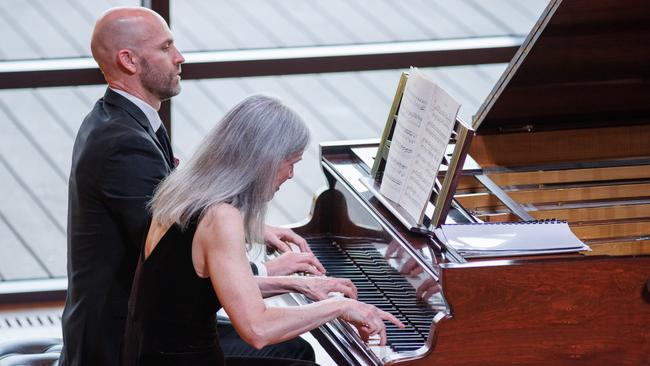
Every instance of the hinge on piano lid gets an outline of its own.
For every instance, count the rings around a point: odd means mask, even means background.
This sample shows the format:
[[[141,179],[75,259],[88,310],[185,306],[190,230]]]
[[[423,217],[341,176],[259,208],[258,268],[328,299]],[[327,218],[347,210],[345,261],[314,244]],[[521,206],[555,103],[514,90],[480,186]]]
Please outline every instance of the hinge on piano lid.
[[[503,127],[505,126],[500,126],[498,127],[498,131],[502,133],[523,132],[531,132],[535,129],[535,125],[533,124],[525,124],[527,125],[519,126],[509,126]]]

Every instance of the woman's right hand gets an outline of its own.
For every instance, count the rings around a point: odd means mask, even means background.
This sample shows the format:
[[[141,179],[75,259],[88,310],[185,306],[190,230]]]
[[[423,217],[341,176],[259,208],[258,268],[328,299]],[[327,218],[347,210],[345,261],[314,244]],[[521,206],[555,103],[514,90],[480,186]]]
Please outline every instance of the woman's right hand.
[[[400,328],[404,328],[404,326],[396,317],[389,313],[379,309],[372,305],[367,304],[351,299],[341,298],[340,301],[343,301],[343,314],[339,317],[355,326],[364,342],[368,342],[369,337],[376,335],[380,335],[380,346],[386,345],[386,331],[384,321],[388,321],[394,324]]]

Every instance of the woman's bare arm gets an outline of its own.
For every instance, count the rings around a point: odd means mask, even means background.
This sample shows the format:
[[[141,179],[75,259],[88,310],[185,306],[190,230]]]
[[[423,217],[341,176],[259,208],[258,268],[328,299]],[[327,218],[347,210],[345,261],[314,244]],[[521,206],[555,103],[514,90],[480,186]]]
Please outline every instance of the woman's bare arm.
[[[204,264],[205,268],[197,268],[197,272],[208,273],[221,304],[229,315],[234,327],[242,338],[253,347],[260,348],[268,344],[280,342],[297,336],[335,318],[340,317],[356,326],[363,335],[380,334],[381,343],[385,343],[385,328],[382,320],[387,320],[401,326],[399,321],[390,314],[369,305],[345,298],[332,298],[304,306],[281,308],[267,308],[262,299],[262,294],[249,266],[245,251],[243,223],[239,211],[230,205],[223,204],[210,208],[198,226],[193,243],[203,260],[198,262]]]

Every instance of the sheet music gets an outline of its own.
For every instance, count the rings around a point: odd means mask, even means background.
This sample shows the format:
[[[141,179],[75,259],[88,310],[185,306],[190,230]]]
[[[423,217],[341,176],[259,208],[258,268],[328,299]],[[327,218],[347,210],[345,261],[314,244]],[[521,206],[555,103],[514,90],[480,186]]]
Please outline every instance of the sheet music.
[[[448,144],[460,105],[428,77],[415,68],[411,68],[409,78],[403,95],[380,190],[383,195],[402,206],[410,216],[420,223],[432,190],[438,170]]]
[[[461,224],[445,225],[435,231],[436,235],[448,245],[452,246],[465,257],[486,257],[516,255],[523,255],[581,251],[591,249],[574,235],[565,221],[551,221],[516,222],[504,223]]]

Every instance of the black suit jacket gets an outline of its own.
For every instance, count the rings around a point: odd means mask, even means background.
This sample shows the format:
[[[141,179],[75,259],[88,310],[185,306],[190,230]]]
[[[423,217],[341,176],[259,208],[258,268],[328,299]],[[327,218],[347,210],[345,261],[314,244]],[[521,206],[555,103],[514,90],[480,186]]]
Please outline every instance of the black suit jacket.
[[[156,185],[173,170],[173,161],[166,156],[163,149],[143,112],[126,98],[108,88],[103,98],[98,101],[82,123],[75,140],[69,184],[68,231],[68,291],[63,317],[64,348],[60,366],[119,366],[127,304],[137,260],[139,256],[149,218],[146,203],[151,197]]]

